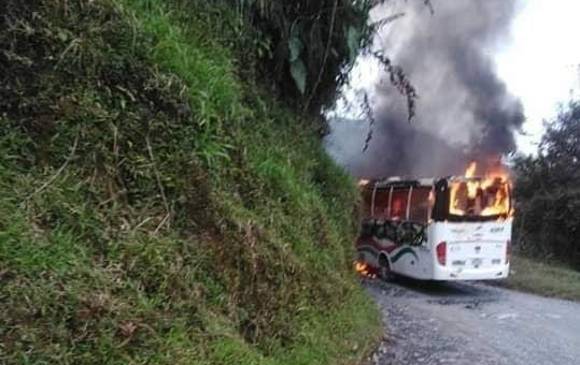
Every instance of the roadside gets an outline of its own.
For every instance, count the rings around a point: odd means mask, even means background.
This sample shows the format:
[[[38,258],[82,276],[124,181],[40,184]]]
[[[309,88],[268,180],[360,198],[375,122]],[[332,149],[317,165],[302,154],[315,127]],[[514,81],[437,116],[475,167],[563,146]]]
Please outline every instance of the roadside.
[[[577,364],[580,356],[580,303],[541,297],[475,282],[423,282],[400,278],[391,284],[374,280],[364,280],[363,285],[377,303],[388,326],[384,341],[370,357],[365,365],[452,365],[505,365],[550,364],[567,365]]]
[[[553,263],[545,263],[518,255],[514,255],[512,259],[510,275],[506,280],[495,282],[499,286],[549,297],[580,301],[580,272],[561,264]]]

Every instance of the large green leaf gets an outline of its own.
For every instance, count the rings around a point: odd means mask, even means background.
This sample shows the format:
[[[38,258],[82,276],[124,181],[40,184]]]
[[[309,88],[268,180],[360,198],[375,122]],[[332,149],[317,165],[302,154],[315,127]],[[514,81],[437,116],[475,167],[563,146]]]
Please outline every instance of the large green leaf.
[[[352,26],[348,26],[347,37],[347,45],[348,45],[350,61],[352,62],[354,60],[358,53],[360,44],[361,36],[361,32],[356,28]]]
[[[292,62],[290,67],[291,74],[295,82],[297,87],[303,95],[305,94],[306,88],[307,70],[305,65],[303,61],[299,58]]]
[[[301,54],[304,47],[304,46],[298,35],[292,35],[288,42],[289,54],[289,62],[292,63],[298,60]]]

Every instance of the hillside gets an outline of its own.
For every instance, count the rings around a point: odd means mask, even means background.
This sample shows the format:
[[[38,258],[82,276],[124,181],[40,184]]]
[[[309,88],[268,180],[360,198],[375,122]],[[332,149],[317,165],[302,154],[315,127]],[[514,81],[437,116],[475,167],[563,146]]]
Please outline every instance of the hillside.
[[[358,361],[380,333],[377,311],[358,286],[351,266],[352,244],[356,229],[356,190],[351,179],[327,157],[320,142],[318,123],[270,91],[267,80],[254,72],[258,67],[244,35],[253,29],[237,16],[235,7],[203,2],[118,0],[28,1],[7,0],[0,4],[0,133],[0,364],[350,364]]]

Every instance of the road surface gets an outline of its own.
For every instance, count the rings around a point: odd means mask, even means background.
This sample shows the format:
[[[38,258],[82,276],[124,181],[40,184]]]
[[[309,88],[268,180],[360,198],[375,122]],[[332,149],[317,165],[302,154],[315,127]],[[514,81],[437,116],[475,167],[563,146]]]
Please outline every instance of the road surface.
[[[480,283],[423,283],[399,279],[396,283],[385,283],[377,281],[364,281],[364,285],[381,308],[387,331],[384,341],[379,348],[369,359],[369,363],[375,365],[432,364],[499,365],[580,365],[580,304],[566,301],[545,298],[484,285]]]

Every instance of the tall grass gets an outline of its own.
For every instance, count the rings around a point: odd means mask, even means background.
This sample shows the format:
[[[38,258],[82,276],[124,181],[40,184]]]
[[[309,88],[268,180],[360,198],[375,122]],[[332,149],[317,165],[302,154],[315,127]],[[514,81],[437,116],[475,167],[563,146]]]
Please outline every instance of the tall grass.
[[[13,364],[61,363],[66,364],[349,364],[359,359],[378,334],[378,315],[357,284],[350,266],[350,250],[356,227],[353,222],[356,193],[352,182],[325,154],[309,120],[280,104],[259,81],[239,78],[240,65],[235,52],[238,34],[253,31],[249,25],[232,25],[233,9],[203,2],[85,0],[72,3],[40,0],[26,4],[12,0],[0,6],[5,17],[0,23],[1,63],[10,67],[0,68],[1,89],[0,178],[0,363]]]
[[[575,269],[552,260],[546,262],[533,258],[526,257],[520,253],[516,252],[512,259],[509,278],[497,284],[503,286],[513,289],[545,296],[570,300],[580,301],[580,273]]]

